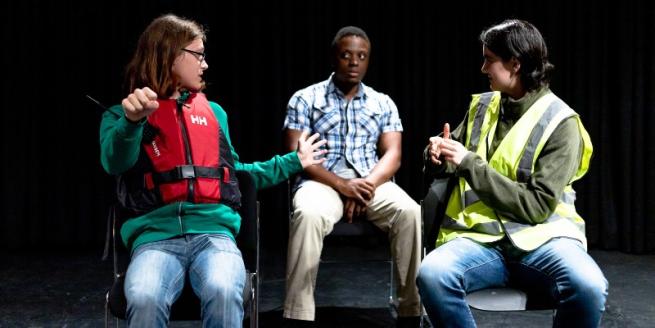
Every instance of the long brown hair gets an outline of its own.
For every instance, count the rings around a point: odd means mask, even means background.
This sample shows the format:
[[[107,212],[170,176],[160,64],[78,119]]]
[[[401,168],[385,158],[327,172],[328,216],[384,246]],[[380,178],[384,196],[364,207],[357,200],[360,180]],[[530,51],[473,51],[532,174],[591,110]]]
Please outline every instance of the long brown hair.
[[[126,68],[125,83],[128,94],[136,88],[149,87],[161,98],[168,98],[175,92],[177,82],[172,72],[173,63],[183,48],[197,38],[201,38],[205,41],[205,31],[202,26],[193,21],[170,14],[166,14],[153,20],[140,36],[134,55]]]

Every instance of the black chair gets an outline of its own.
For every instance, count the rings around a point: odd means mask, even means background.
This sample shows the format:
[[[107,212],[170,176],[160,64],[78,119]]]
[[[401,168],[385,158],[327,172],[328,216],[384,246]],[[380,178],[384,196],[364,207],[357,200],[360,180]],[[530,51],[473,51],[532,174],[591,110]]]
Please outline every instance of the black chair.
[[[324,238],[324,246],[331,247],[344,245],[369,249],[380,247],[384,247],[388,258],[368,258],[370,257],[354,259],[331,258],[323,254],[321,256],[321,264],[343,263],[384,262],[389,266],[389,277],[388,306],[392,317],[397,318],[397,302],[395,298],[394,263],[389,249],[390,245],[387,235],[372,223],[365,218],[359,217],[353,219],[350,224],[345,217],[335,224],[331,233]]]
[[[244,324],[249,321],[249,328],[258,328],[259,258],[259,204],[257,200],[256,188],[253,179],[247,171],[236,171],[242,196],[241,201],[242,205],[239,211],[242,219],[240,231],[237,237],[237,244],[242,254],[247,274],[246,284],[243,292],[244,310]],[[122,218],[120,206],[113,206],[110,210],[108,220],[107,241],[103,258],[108,258],[109,242],[112,244],[113,269],[114,279],[112,286],[106,293],[105,314],[105,328],[109,323],[109,313],[119,319],[126,319],[127,304],[123,289],[126,270],[129,263],[129,252],[123,244],[118,234]],[[200,302],[191,287],[187,277],[183,291],[180,296],[172,306],[170,320],[200,320]]]
[[[552,300],[544,298],[543,295],[533,295],[521,289],[510,287],[495,287],[475,291],[466,295],[467,304],[472,308],[484,311],[519,311],[544,310],[548,309],[553,310],[553,317],[555,314],[555,306]],[[435,248],[436,240],[442,220],[446,210],[447,202],[456,181],[456,179],[444,178],[438,178],[431,181],[426,182],[430,184],[425,197],[421,202],[423,233],[423,258]]]
[[[324,251],[321,255],[320,264],[350,263],[375,262],[383,262],[389,264],[389,279],[388,306],[392,317],[397,318],[397,302],[395,298],[394,263],[389,249],[390,245],[388,240],[388,236],[371,222],[362,217],[354,218],[350,224],[345,217],[335,224],[332,231],[324,239]],[[328,248],[337,246],[350,246],[362,249],[370,249],[380,247],[384,247],[386,251],[385,258],[363,258],[353,259],[333,258],[327,256],[325,250]],[[293,178],[288,181],[288,216],[290,221],[293,215],[292,204],[293,195],[292,190],[292,184]]]

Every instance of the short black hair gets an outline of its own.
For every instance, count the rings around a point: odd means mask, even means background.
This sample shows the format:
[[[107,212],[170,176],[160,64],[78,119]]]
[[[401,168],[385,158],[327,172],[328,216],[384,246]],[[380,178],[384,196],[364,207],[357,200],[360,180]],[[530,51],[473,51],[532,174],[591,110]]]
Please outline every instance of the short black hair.
[[[371,43],[365,31],[359,27],[353,26],[345,26],[340,29],[336,34],[332,42],[331,47],[333,51],[336,50],[338,42],[343,38],[349,36],[356,36],[362,38],[367,41],[370,49]]]
[[[555,66],[549,62],[547,46],[541,34],[535,26],[526,21],[515,19],[509,19],[493,26],[482,31],[479,38],[482,45],[498,56],[504,61],[508,61],[513,57],[517,59],[521,65],[520,74],[523,85],[528,92],[549,84],[551,73]]]

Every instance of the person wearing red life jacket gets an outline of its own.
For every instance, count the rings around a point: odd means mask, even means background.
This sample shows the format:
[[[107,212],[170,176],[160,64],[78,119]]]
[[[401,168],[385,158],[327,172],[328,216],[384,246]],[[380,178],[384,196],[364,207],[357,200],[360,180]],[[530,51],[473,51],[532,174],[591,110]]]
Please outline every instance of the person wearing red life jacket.
[[[186,274],[201,302],[203,327],[241,327],[243,318],[242,293],[245,282],[245,267],[235,241],[241,219],[237,211],[240,204],[240,193],[234,170],[246,170],[252,175],[257,188],[269,187],[285,180],[309,166],[322,163],[324,141],[317,141],[318,135],[303,134],[299,140],[297,150],[262,162],[242,163],[231,144],[226,112],[217,103],[209,101],[202,92],[204,88],[203,73],[208,67],[204,49],[205,31],[196,22],[172,15],[164,15],[153,20],[140,37],[136,51],[126,70],[126,84],[129,94],[121,103],[108,109],[103,115],[100,128],[101,162],[106,172],[117,176],[117,191],[119,203],[132,215],[121,226],[121,239],[132,253],[124,285],[127,302],[128,327],[165,327],[168,323],[170,307],[182,291]]]

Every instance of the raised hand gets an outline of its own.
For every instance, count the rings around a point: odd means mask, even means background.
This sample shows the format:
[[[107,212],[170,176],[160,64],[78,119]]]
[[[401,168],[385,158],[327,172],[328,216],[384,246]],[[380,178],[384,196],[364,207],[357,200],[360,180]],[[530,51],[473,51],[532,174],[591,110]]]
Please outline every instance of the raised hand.
[[[438,159],[441,155],[442,149],[441,151],[441,146],[444,140],[450,140],[450,128],[449,123],[445,123],[443,129],[442,137],[437,136],[429,138],[429,152],[430,158],[433,163],[437,165],[441,165],[443,163]]]
[[[137,88],[130,94],[122,100],[122,106],[127,119],[133,122],[137,122],[146,117],[156,110],[160,104],[157,101],[157,95],[154,91],[147,87],[141,89]]]
[[[454,140],[448,139],[444,139],[440,146],[441,152],[445,160],[455,165],[455,166],[459,166],[464,157],[468,154],[469,150],[464,147],[460,142]]]
[[[308,138],[309,132],[303,131],[298,140],[297,155],[302,165],[303,169],[311,165],[315,165],[322,164],[326,159],[320,156],[324,155],[328,150],[318,149],[327,143],[325,139],[315,142],[319,136],[318,132],[309,137]]]

